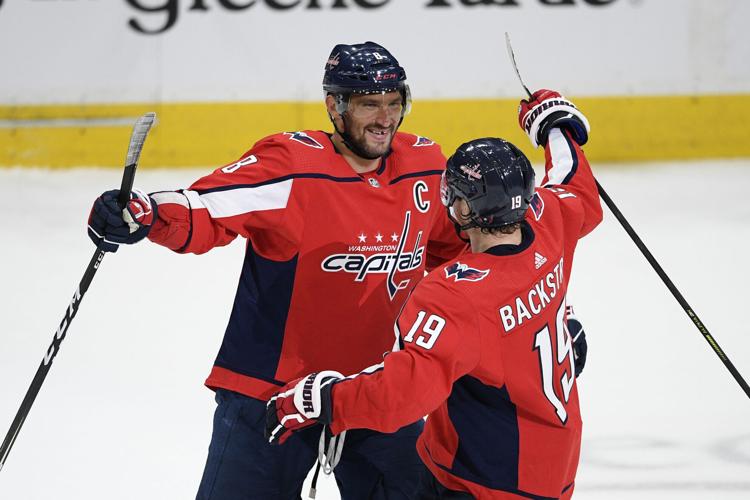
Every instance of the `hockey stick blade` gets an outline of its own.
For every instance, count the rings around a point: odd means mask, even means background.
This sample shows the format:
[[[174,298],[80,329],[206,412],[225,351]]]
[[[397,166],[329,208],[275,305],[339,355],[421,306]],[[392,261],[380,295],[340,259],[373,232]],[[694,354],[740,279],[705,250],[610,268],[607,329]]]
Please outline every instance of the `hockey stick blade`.
[[[622,213],[597,180],[596,184],[599,195],[634,243],[669,290],[709,345],[731,374],[748,398],[750,398],[750,387],[704,324],[671,280]],[[529,96],[532,96],[522,79],[516,63],[510,40],[509,34],[505,32],[506,42],[511,63],[522,86]]]
[[[98,247],[93,255],[57,329],[54,334],[52,342],[45,354],[0,448],[0,470],[1,470],[38,394],[70,325],[78,311],[79,306],[101,263],[106,253]],[[130,139],[122,181],[120,197],[117,201],[124,207],[132,187],[137,166],[145,139],[155,120],[155,113],[147,113],[138,119],[135,124]]]
[[[156,116],[154,112],[149,112],[140,117],[135,124],[131,136],[125,163],[125,167],[118,200],[119,207],[123,208],[127,202],[129,194],[132,190],[135,173],[145,139],[148,133],[156,120]]]

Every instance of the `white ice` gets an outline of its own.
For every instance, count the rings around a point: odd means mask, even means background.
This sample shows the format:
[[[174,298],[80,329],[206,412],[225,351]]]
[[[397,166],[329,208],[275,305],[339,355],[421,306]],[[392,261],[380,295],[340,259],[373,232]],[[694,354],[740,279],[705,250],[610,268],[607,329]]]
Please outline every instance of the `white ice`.
[[[201,256],[180,256],[146,242],[106,256],[0,475],[0,498],[12,500],[82,499],[194,499],[209,441],[214,403],[203,383],[220,344],[241,266],[243,245],[239,242]],[[571,295],[589,338],[589,360],[579,384],[585,430],[576,499],[750,499],[750,401],[609,211],[601,227],[581,243],[576,259]],[[748,245],[750,241],[750,160],[603,166],[596,169],[601,182],[740,372],[750,381],[750,354]],[[0,170],[0,438],[5,435],[94,249],[84,231],[91,200],[104,189],[119,186],[119,170]],[[181,188],[202,174],[197,170],[139,171],[136,186],[146,190]],[[333,477],[320,481],[318,499],[338,499]]]

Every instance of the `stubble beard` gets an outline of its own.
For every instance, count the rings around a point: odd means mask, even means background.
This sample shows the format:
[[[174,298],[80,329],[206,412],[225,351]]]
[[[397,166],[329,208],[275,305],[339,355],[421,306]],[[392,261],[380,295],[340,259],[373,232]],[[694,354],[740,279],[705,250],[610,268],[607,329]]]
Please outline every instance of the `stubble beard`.
[[[384,156],[390,151],[392,142],[395,136],[395,127],[392,126],[387,128],[387,132],[390,136],[387,142],[386,142],[381,145],[375,145],[373,146],[368,143],[365,130],[370,126],[362,128],[360,133],[355,136],[350,134],[350,140],[360,151],[366,153],[366,158],[372,159]]]

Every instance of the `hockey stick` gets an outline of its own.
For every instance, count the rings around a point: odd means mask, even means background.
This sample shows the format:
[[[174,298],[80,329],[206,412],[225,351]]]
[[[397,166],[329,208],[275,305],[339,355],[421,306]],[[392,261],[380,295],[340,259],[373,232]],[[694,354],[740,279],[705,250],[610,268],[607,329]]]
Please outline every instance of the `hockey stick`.
[[[750,387],[710,333],[706,327],[651,253],[621,212],[597,180],[596,183],[599,195],[619,222],[663,282],[678,302],[704,338],[729,371],[745,393],[750,399]],[[524,89],[530,98],[531,94],[521,78],[515,59],[514,53],[511,45],[509,33],[505,32],[506,44],[513,67]]]
[[[0,449],[0,470],[1,470],[27,416],[44,381],[69,327],[78,310],[83,297],[92,281],[105,255],[104,251],[97,247],[74,294],[62,320],[55,333],[51,344],[46,352],[5,438]],[[135,173],[143,145],[146,137],[155,120],[155,113],[147,113],[136,121],[130,139],[118,201],[119,207],[124,208],[128,200],[133,185]]]

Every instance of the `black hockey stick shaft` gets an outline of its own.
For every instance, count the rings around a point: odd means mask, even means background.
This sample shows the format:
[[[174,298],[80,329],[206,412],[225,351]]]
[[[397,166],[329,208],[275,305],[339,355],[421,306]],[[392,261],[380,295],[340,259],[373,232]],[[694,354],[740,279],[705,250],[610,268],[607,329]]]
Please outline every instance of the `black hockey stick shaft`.
[[[93,279],[105,255],[104,251],[97,247],[94,253],[55,333],[52,341],[42,360],[0,448],[0,470],[1,470],[38,394],[69,327],[73,319],[76,315],[81,302]],[[145,138],[155,119],[155,113],[148,113],[137,120],[132,132],[121,185],[121,191],[118,200],[119,207],[124,208],[133,184],[138,161]]]
[[[750,387],[697,315],[680,292],[621,212],[597,180],[596,183],[599,195],[630,237],[683,309],[712,349],[724,364],[745,393],[750,399]],[[505,32],[506,46],[514,69],[523,88],[530,97],[531,93],[524,83],[519,72],[512,47],[509,34]]]
[[[652,254],[601,185],[597,182],[597,187],[600,196],[613,214],[617,219],[649,263],[708,343],[730,372],[747,396],[750,398],[750,387],[700,319]]]

